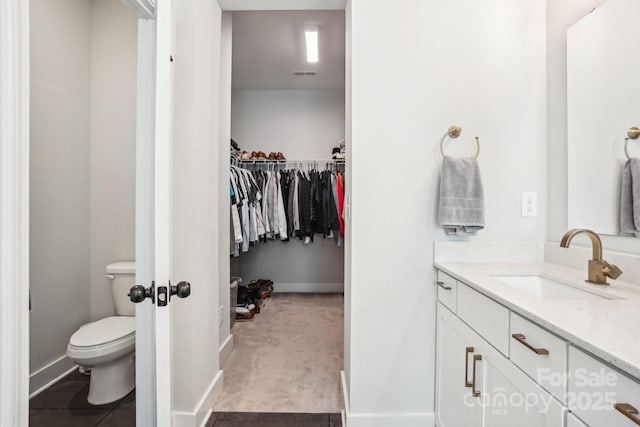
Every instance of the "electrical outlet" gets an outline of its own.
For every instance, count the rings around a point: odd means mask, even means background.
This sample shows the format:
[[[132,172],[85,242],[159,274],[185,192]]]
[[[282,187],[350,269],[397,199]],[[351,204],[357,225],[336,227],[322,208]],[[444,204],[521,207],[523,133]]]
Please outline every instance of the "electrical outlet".
[[[522,217],[537,217],[537,192],[522,192]]]
[[[220,329],[223,325],[224,321],[224,306],[222,305],[220,305],[219,310],[219,327]]]

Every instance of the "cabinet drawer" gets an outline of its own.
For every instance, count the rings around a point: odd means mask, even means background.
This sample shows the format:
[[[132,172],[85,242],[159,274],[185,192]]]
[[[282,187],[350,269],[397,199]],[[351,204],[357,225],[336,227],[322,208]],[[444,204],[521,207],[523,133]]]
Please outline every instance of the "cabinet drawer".
[[[513,363],[519,367],[528,375],[563,403],[566,403],[566,381],[567,343],[561,339],[533,323],[514,313],[511,313],[510,330],[510,357]]]
[[[588,427],[583,423],[576,417],[571,413],[567,413],[567,420],[566,427]]]
[[[455,279],[445,273],[438,271],[437,278],[437,283],[438,287],[437,292],[437,297],[439,301],[446,306],[455,313],[456,311],[456,299],[457,283]]]
[[[487,341],[504,354],[508,356],[509,342],[509,310],[489,298],[474,290],[462,283],[458,282],[457,289],[457,313],[459,317]]]
[[[615,370],[610,366],[571,346],[569,350],[569,384],[567,400],[570,410],[588,425],[593,426],[622,427],[640,426],[640,413],[632,413],[636,411],[640,412],[640,384]]]

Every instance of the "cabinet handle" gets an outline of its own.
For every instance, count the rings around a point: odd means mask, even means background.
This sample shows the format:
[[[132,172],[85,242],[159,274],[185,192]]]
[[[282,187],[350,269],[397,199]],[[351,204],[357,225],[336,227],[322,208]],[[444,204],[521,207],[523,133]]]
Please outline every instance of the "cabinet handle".
[[[635,415],[638,415],[638,410],[630,404],[626,403],[618,403],[614,405],[614,408],[635,423],[636,425],[640,425],[640,419]]]
[[[474,355],[473,358],[473,362],[472,383],[472,393],[473,397],[478,397],[482,394],[481,393],[480,391],[476,391],[476,362],[482,360],[482,356],[480,355]]]
[[[450,290],[453,288],[449,286],[447,286],[443,283],[445,282],[437,281],[439,282],[436,282],[438,286],[446,290]]]
[[[465,386],[470,388],[474,385],[468,379],[468,355],[474,352],[474,347],[466,347],[465,356]]]
[[[535,353],[539,355],[549,355],[549,351],[547,349],[543,348],[536,348],[532,346],[527,342],[526,341],[526,336],[522,334],[512,334],[512,337],[517,341]]]

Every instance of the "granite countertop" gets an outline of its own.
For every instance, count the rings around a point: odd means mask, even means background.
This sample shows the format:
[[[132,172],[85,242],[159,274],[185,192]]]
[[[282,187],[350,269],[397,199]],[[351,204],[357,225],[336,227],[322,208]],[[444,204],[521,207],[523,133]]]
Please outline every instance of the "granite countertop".
[[[537,323],[573,344],[595,355],[640,381],[640,286],[612,280],[610,286],[602,286],[585,283],[587,272],[574,270],[550,263],[491,263],[435,262],[434,266],[526,318]],[[549,299],[534,296],[529,293],[510,286],[491,276],[541,274],[593,290],[597,293],[618,297],[620,299],[594,298],[579,298]]]

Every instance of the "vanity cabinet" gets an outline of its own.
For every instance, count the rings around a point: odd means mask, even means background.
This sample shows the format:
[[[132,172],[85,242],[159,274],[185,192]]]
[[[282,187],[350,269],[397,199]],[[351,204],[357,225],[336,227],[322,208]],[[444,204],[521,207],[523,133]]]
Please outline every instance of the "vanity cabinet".
[[[438,270],[437,279],[437,286],[438,284],[437,294],[438,300],[452,311],[455,313],[457,309],[457,281],[452,277]]]
[[[482,417],[482,407],[472,398],[470,386],[472,384],[474,345],[476,338],[472,331],[451,316],[447,316],[447,310],[439,302],[438,307],[436,357],[437,374],[436,389],[437,424],[441,427],[472,426],[481,425]],[[476,371],[476,379],[480,378],[480,373]],[[476,370],[478,365],[476,361]]]
[[[569,353],[569,368],[570,372],[569,391],[569,408],[581,419],[591,426],[622,427],[640,426],[640,385],[636,382],[582,351],[571,346]]]
[[[511,340],[510,353],[510,358],[513,363],[520,368],[530,377],[557,398],[561,403],[566,404],[566,372],[568,343],[528,320],[512,312],[510,318],[510,335]]]
[[[588,427],[584,423],[579,420],[576,416],[571,413],[567,413],[567,420],[566,427]]]
[[[439,303],[437,311],[436,412],[436,422],[439,427],[511,427],[515,425],[529,427],[562,427],[564,423],[564,409],[556,400],[513,364],[502,354],[443,305]]]
[[[437,317],[436,366],[436,426],[441,427],[510,427],[514,426],[537,427],[640,427],[640,383],[621,373],[607,364],[577,348],[566,341],[465,284],[439,271],[438,280],[446,283],[449,289],[438,290]],[[455,293],[444,293],[454,289]]]

